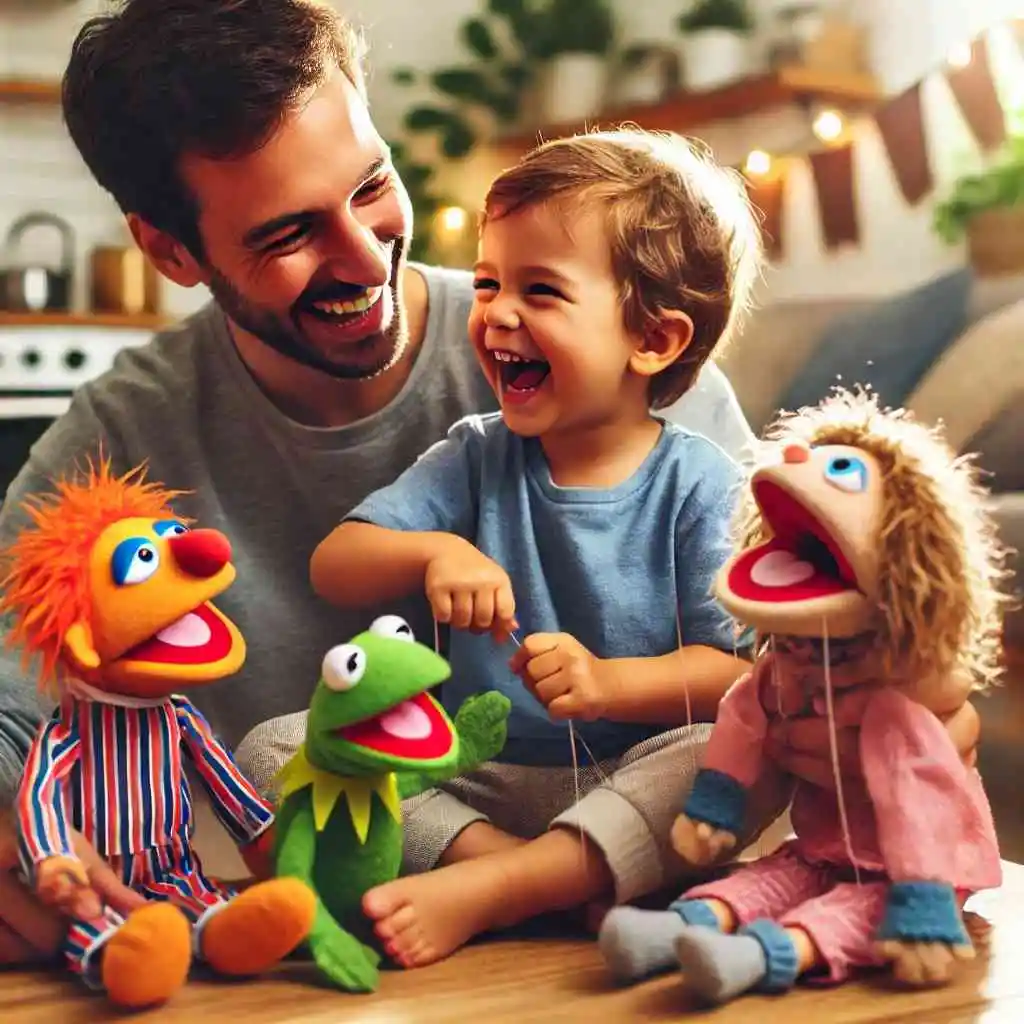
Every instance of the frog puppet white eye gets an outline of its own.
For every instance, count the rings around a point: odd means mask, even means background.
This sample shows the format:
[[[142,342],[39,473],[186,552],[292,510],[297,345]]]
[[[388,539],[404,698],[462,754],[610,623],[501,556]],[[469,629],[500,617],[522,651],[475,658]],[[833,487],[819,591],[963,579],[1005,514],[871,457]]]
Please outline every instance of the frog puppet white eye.
[[[348,643],[333,647],[325,655],[322,664],[322,675],[325,685],[330,689],[337,692],[343,692],[351,689],[358,684],[366,670],[368,660],[366,652],[359,645]]]
[[[391,614],[381,616],[374,620],[369,629],[375,635],[414,642],[414,635],[410,626],[404,619],[396,615]]]

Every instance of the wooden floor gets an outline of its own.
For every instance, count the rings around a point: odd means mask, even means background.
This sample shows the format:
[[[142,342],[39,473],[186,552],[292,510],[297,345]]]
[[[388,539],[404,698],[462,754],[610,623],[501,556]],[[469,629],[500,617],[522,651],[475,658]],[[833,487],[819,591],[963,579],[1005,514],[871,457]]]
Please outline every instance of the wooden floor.
[[[253,1024],[264,1022],[360,1022],[364,1024],[512,1024],[516,1022],[669,1022],[696,1009],[678,975],[661,978],[621,991],[609,981],[593,943],[581,940],[534,940],[498,940],[470,947],[443,963],[416,971],[386,973],[380,991],[370,996],[354,996],[320,988],[302,965],[290,965],[266,980],[234,984],[195,980],[165,1008],[136,1015],[133,1019],[171,1024],[215,1019],[216,1015]],[[921,992],[893,991],[879,978],[856,981],[836,989],[799,989],[783,997],[749,996],[719,1010],[701,1012],[701,1020],[787,1024],[799,1019],[832,1024],[922,1022],[929,1024],[1024,1022],[1024,867],[1007,863],[1003,889],[979,895],[969,906],[969,922],[981,955],[965,966],[959,981],[949,987]],[[0,973],[0,1021],[27,1024],[76,1024],[127,1019],[108,1010],[101,998],[86,994],[70,979],[49,973]]]

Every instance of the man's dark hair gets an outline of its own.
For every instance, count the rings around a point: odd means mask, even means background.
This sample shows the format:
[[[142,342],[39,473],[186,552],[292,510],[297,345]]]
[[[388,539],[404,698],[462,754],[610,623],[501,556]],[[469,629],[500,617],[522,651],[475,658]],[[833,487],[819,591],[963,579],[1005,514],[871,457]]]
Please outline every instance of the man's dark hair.
[[[203,258],[196,202],[181,177],[181,157],[188,153],[213,159],[244,156],[262,146],[304,95],[339,67],[364,96],[362,37],[323,0],[124,0],[116,11],[89,19],[76,37],[63,81],[63,113],[71,137],[97,182],[112,195],[124,213],[133,213],[182,242],[197,259]]]

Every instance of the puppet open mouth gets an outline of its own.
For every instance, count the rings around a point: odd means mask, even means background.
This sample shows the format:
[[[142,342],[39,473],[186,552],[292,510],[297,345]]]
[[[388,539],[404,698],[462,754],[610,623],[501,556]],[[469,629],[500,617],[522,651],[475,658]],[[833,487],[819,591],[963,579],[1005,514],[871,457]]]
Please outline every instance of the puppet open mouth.
[[[429,761],[444,757],[451,749],[453,741],[452,732],[433,698],[428,693],[420,693],[371,718],[339,728],[335,733],[349,743],[401,759]]]
[[[125,654],[122,660],[165,664],[200,665],[217,663],[227,657],[232,649],[232,637],[225,623],[209,603],[203,603]]]
[[[811,513],[785,489],[770,481],[762,481],[755,485],[755,494],[763,516],[774,536],[766,543],[753,548],[738,557],[729,571],[728,587],[740,599],[770,603],[799,602],[857,590],[858,586],[853,570],[837,543]]]

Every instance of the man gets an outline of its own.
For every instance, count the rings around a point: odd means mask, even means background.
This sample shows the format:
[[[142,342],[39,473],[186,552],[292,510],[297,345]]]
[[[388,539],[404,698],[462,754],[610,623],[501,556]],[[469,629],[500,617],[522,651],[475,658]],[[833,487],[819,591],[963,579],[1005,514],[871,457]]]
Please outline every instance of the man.
[[[424,603],[373,610],[349,619],[313,596],[307,578],[311,550],[365,494],[389,482],[465,413],[494,408],[494,398],[475,364],[465,327],[472,296],[469,274],[407,265],[411,206],[368,112],[357,36],[329,7],[314,0],[126,0],[120,10],[89,21],[76,39],[64,83],[64,113],[72,138],[99,184],[115,197],[139,246],[164,276],[182,286],[208,285],[216,301],[145,348],[121,353],[111,373],[79,389],[69,410],[43,437],[8,492],[0,518],[0,541],[6,542],[20,523],[19,502],[102,447],[121,471],[148,460],[150,478],[195,492],[180,502],[181,512],[230,535],[239,578],[220,601],[249,641],[248,662],[237,676],[196,693],[196,701],[231,748],[258,722],[305,707],[325,650],[384,611],[402,614],[423,637],[432,635]],[[11,805],[30,735],[48,709],[12,652],[0,664],[0,808]],[[51,951],[61,939],[62,922],[39,909],[8,873],[0,870],[0,962]],[[673,415],[740,455],[750,432],[721,373],[711,366]],[[828,777],[827,740],[818,733],[791,738],[795,768]],[[128,910],[134,902],[91,851],[82,851],[95,883],[115,905]],[[17,850],[10,829],[0,828],[0,868],[14,868]],[[961,749],[973,748],[977,719],[969,707],[959,716]]]

